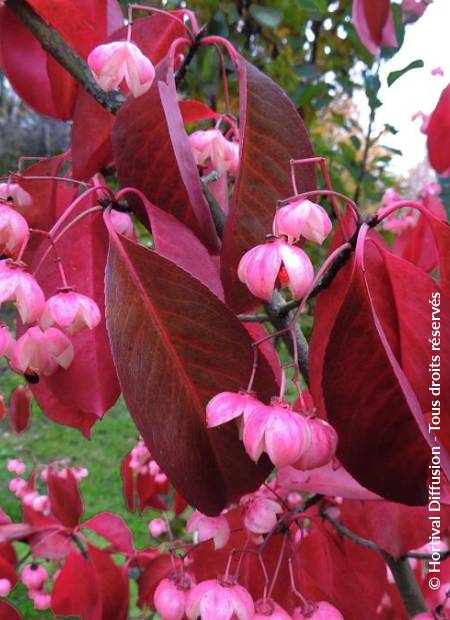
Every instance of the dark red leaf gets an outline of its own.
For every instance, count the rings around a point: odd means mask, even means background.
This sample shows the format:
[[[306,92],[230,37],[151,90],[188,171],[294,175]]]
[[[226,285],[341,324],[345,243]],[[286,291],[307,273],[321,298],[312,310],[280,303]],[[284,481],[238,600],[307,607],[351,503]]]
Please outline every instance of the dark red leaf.
[[[23,620],[22,615],[13,607],[5,601],[0,600],[0,620]]]
[[[113,160],[111,134],[114,121],[114,116],[101,106],[81,88],[77,97],[74,113],[72,139],[72,151],[74,171],[74,175],[81,180],[87,180]],[[184,31],[178,22],[164,15],[159,14],[134,21],[133,26],[133,41],[141,50],[156,65],[165,57],[173,40],[182,35]],[[115,41],[126,38],[126,28],[122,27],[110,36],[108,40]]]
[[[240,133],[241,165],[234,192],[232,205],[225,229],[222,254],[222,277],[227,301],[237,312],[256,305],[256,301],[237,279],[237,268],[239,260],[245,251],[258,244],[263,243],[266,234],[271,233],[277,200],[288,197],[293,193],[290,174],[290,158],[298,159],[313,156],[312,148],[301,117],[284,91],[267,76],[241,58],[239,70],[240,90]],[[310,165],[299,169],[297,176],[299,191],[314,190],[316,183],[315,169]]]
[[[116,550],[127,554],[132,555],[134,551],[133,537],[129,528],[122,517],[113,513],[104,512],[96,515],[82,524],[81,527],[90,529],[110,542]]]
[[[204,406],[212,396],[221,391],[238,389],[247,383],[252,365],[251,339],[232,312],[201,283],[162,257],[116,234],[112,230],[106,278],[107,319],[113,352],[125,397],[131,413],[155,460],[184,497],[206,514],[216,514],[233,498],[258,487],[270,471],[270,464],[264,458],[256,467],[247,457],[233,424],[207,432]],[[276,385],[267,362],[262,357],[255,386],[261,397],[267,398],[275,393]]]
[[[209,208],[203,195],[199,176],[188,138],[183,125],[173,77],[165,64],[160,65],[152,88],[142,97],[128,100],[118,114],[113,131],[113,149],[119,178],[122,186],[131,186],[140,189],[153,204],[173,215],[194,232],[208,248],[217,248],[217,240]],[[138,211],[138,214],[145,224],[146,215]]]
[[[69,469],[66,469],[64,477],[57,472],[49,471],[48,476],[48,491],[51,514],[55,517],[66,527],[74,528],[79,524],[81,516],[83,512],[83,502],[80,494],[78,481]]]
[[[128,620],[128,614],[130,594],[129,589],[129,581],[126,566],[119,567],[113,560],[108,552],[89,545],[88,550],[89,556],[92,561],[96,575],[101,603],[101,616],[102,620]]]
[[[365,256],[365,266],[358,262],[349,263],[339,274],[328,291],[321,295],[311,347],[311,387],[314,399],[322,415],[327,415],[340,437],[338,455],[349,472],[364,486],[388,499],[408,504],[425,503],[427,497],[426,484],[432,439],[429,434],[426,419],[411,385],[416,389],[414,374],[421,365],[422,380],[427,374],[427,362],[422,355],[428,338],[427,326],[423,324],[423,313],[429,308],[428,297],[432,281],[422,272],[407,262],[375,249],[373,240]],[[406,275],[399,268],[395,278],[399,296],[405,295],[401,300],[397,299],[398,309],[389,270],[381,256],[401,262],[402,268],[408,270],[408,291],[400,290],[400,279]],[[444,469],[448,464],[447,454],[443,453]],[[420,386],[417,387],[420,401]]]
[[[436,107],[430,117],[427,130],[427,141],[428,153],[431,165],[439,174],[444,175],[450,174],[450,83],[443,91]]]
[[[33,395],[28,386],[18,386],[12,393],[10,397],[8,412],[10,419],[12,429],[17,433],[22,433],[28,429],[31,419]]]
[[[65,616],[79,616],[84,620],[102,620],[101,601],[96,574],[93,562],[83,557],[77,549],[72,549],[55,582],[52,592],[51,609],[55,614]]]
[[[144,200],[144,205],[150,225],[156,250],[160,256],[168,259],[198,279],[222,300],[224,296],[219,274],[218,265],[208,252],[205,247],[193,233],[176,218],[151,204],[148,200]]]

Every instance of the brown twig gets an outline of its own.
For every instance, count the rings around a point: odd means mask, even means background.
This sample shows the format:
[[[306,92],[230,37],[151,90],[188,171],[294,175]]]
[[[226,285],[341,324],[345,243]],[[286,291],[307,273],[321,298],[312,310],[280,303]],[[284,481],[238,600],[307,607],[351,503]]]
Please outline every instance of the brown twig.
[[[71,48],[57,30],[46,23],[34,10],[28,3],[21,0],[7,0],[7,6],[31,32],[40,43],[42,47],[60,63],[96,100],[103,107],[114,114],[118,112],[125,100],[124,96],[118,92],[105,92],[96,83],[86,62],[76,51]]]

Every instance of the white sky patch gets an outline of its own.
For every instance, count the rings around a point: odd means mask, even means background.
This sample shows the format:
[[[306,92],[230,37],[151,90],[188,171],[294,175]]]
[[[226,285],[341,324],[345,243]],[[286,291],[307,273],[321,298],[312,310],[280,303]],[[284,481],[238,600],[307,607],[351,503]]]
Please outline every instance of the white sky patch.
[[[394,136],[390,135],[383,139],[382,143],[402,151],[404,156],[394,156],[391,167],[394,172],[403,173],[426,159],[426,137],[419,130],[421,120],[411,121],[412,115],[418,111],[429,113],[433,110],[443,89],[450,81],[450,0],[434,0],[420,19],[416,22],[407,26],[404,43],[400,51],[382,67],[380,74],[382,85],[378,98],[384,103],[377,111],[375,131],[380,131],[387,122],[398,129],[399,133]],[[389,88],[387,84],[387,77],[390,72],[402,69],[411,62],[418,59],[424,60],[424,68],[414,69],[400,78]],[[432,76],[430,71],[440,65],[444,70],[444,77]]]

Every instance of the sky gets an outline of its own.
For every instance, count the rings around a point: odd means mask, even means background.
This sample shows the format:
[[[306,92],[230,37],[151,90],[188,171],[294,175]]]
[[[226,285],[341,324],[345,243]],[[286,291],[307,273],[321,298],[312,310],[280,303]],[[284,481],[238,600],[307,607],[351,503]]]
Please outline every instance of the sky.
[[[393,171],[403,173],[426,159],[426,136],[419,132],[420,121],[411,122],[411,116],[418,111],[429,113],[433,110],[443,89],[450,82],[450,0],[435,0],[418,21],[407,26],[404,43],[400,51],[381,68],[380,76],[383,85],[378,98],[384,103],[378,110],[375,130],[381,130],[385,122],[391,124],[400,131],[397,135],[384,139],[383,143],[402,150],[403,156],[395,156],[392,165]],[[422,59],[425,67],[412,70],[400,78],[388,89],[386,82],[387,75],[392,71],[402,69],[415,59]],[[432,76],[431,70],[440,65],[445,71],[444,77]]]

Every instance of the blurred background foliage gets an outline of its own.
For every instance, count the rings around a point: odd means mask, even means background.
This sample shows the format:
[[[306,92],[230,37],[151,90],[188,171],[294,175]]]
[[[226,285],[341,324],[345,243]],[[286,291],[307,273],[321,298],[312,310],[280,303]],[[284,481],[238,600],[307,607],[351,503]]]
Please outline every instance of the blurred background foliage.
[[[188,0],[163,0],[157,3],[144,0],[141,4],[172,9],[187,7],[197,12],[200,24],[207,24],[208,33],[223,36],[232,42],[247,58],[281,85],[292,99],[308,128],[317,154],[327,157],[335,189],[357,198],[366,212],[376,208],[386,187],[399,187],[408,192],[414,191],[414,182],[419,172],[415,170],[400,179],[394,177],[389,165],[395,151],[383,146],[383,137],[388,133],[396,133],[396,128],[388,125],[377,136],[371,131],[373,119],[381,103],[378,98],[380,83],[378,76],[379,63],[392,56],[396,50],[384,50],[379,62],[361,44],[351,21],[351,0]],[[37,116],[32,112],[10,91],[3,77],[0,82],[0,173],[4,174],[13,169],[18,155],[49,155],[66,149],[70,136],[70,126]],[[220,60],[215,48],[209,47],[197,53],[190,67],[182,88],[191,97],[206,101],[214,108],[224,110]],[[237,112],[237,80],[232,65],[227,63],[233,111]],[[404,26],[399,4],[393,5],[398,41],[403,42]],[[125,15],[127,2],[121,1]]]

